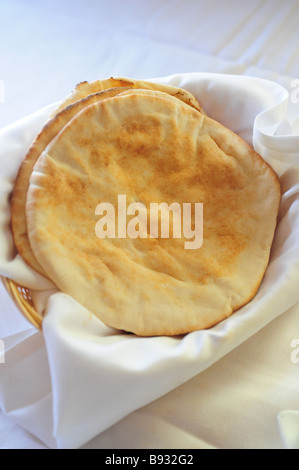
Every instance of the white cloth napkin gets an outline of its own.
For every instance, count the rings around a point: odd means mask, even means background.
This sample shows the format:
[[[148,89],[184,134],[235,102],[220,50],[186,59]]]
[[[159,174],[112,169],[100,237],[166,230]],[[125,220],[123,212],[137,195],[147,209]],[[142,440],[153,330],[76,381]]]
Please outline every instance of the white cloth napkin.
[[[279,429],[285,448],[294,450],[295,449],[299,449],[299,410],[284,410],[279,413],[278,418],[278,423]]]
[[[291,134],[292,123],[287,120],[288,92],[276,83],[252,77],[197,73],[175,75],[154,80],[186,88],[195,94],[209,115],[233,130],[258,150],[279,175],[283,193],[278,225],[269,266],[257,295],[250,303],[213,328],[178,337],[141,338],[121,333],[106,326],[67,295],[56,291],[51,283],[32,271],[16,253],[9,227],[9,198],[19,165],[32,140],[56,105],[52,105],[0,131],[0,273],[33,290],[33,297],[39,310],[44,312],[43,331],[39,332],[32,328],[3,339],[6,347],[4,364],[0,365],[0,408],[51,448],[78,448],[134,410],[147,404],[195,376],[232,350],[299,301],[299,155],[298,136]],[[279,135],[280,129],[286,129],[285,124],[290,131],[288,135]]]

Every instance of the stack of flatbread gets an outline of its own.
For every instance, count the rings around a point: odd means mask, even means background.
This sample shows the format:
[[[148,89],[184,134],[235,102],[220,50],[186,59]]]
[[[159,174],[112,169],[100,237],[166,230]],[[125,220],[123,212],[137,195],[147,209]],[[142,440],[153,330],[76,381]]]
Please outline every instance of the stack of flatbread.
[[[23,258],[33,269],[52,280],[58,289],[71,296],[110,327],[144,336],[183,334],[215,325],[249,302],[257,292],[267,267],[276,226],[280,199],[280,186],[276,174],[251,147],[229,129],[207,116],[197,99],[190,92],[175,87],[133,79],[111,78],[90,83],[82,82],[62,103],[34,141],[19,170],[12,197],[12,227],[16,248]],[[191,237],[186,234],[183,217],[165,208],[183,209],[179,214],[188,217],[189,230],[202,241],[191,249],[185,249]],[[96,210],[104,205],[115,208],[114,219],[101,219],[104,236],[98,236],[96,228],[103,213]],[[159,232],[152,234],[149,209],[158,206],[165,209],[158,212]],[[120,195],[130,206],[140,208],[139,213],[119,212]],[[167,235],[162,236],[161,227],[166,220],[172,228]],[[135,230],[131,236],[122,229],[135,221]],[[195,207],[202,209],[202,225],[197,224]]]

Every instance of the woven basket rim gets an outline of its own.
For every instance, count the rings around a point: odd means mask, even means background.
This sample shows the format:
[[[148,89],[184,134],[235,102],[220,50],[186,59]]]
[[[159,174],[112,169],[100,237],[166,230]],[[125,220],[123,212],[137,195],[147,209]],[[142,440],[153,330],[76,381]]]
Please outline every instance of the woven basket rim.
[[[42,327],[42,317],[36,310],[33,303],[31,295],[30,289],[24,287],[20,285],[11,279],[0,275],[0,278],[6,290],[14,302],[18,309],[30,322],[34,326],[39,329],[43,328]]]

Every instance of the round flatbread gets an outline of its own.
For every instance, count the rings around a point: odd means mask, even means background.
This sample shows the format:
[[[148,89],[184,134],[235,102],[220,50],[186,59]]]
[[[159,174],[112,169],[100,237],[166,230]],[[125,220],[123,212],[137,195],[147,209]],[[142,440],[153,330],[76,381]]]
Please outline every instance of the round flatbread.
[[[26,206],[29,238],[34,254],[49,277],[61,291],[70,295],[109,326],[144,336],[157,335],[177,335],[212,326],[229,316],[255,296],[267,267],[275,229],[280,199],[280,187],[276,174],[255,151],[231,131],[203,114],[178,102],[144,94],[116,95],[86,107],[69,122],[41,155],[32,173]],[[181,208],[183,232],[179,238],[176,223],[165,238],[151,230],[151,203]],[[172,212],[163,210],[158,220],[162,224]],[[203,207],[203,226],[196,214],[196,207]],[[186,226],[184,215],[184,203],[190,208],[191,220],[186,209]],[[187,249],[186,242],[197,243]],[[125,200],[127,213],[121,209]],[[169,224],[176,218],[173,211]]]
[[[79,83],[70,95],[62,102],[61,106],[62,108],[85,97],[90,94],[114,87],[124,87],[144,89],[163,92],[175,97],[181,101],[189,105],[195,109],[205,114],[205,112],[202,106],[194,96],[194,95],[187,90],[169,85],[147,81],[128,78],[116,77],[109,77],[111,78],[89,82],[86,81]]]
[[[90,82],[83,82],[77,85],[72,94],[63,100],[50,119],[36,138],[24,159],[20,167],[15,183],[12,197],[11,214],[12,231],[16,248],[18,252],[30,267],[39,273],[45,276],[45,273],[32,251],[28,238],[26,216],[25,209],[29,180],[33,167],[41,153],[51,141],[74,115],[88,105],[94,102],[104,99],[133,88],[142,88],[146,90],[164,91],[171,98],[177,98],[182,102],[204,112],[201,106],[193,95],[185,90],[178,88],[166,85],[144,81],[139,81],[132,79],[116,78],[112,78]]]

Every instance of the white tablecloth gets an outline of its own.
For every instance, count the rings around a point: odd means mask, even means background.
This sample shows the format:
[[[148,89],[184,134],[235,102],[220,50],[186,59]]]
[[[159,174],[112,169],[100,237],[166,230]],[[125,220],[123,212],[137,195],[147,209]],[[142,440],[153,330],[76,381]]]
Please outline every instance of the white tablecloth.
[[[295,87],[299,76],[298,8],[296,0],[283,2],[254,0],[248,3],[233,0],[225,3],[216,0],[208,2],[197,1],[146,1],[142,3],[133,1],[91,2],[65,1],[44,2],[30,1],[23,3],[14,0],[0,4],[3,26],[0,33],[0,75],[2,95],[0,99],[0,128],[67,95],[77,82],[115,75],[143,78],[164,76],[180,72],[210,72],[249,75],[269,79],[284,86],[294,98],[289,110],[293,131],[298,133],[299,106]],[[299,447],[298,414],[299,365],[293,341],[298,338],[299,307],[295,305],[210,367],[167,394],[130,414],[104,431],[84,447],[108,448],[266,448]],[[43,339],[19,313],[5,291],[0,286],[0,339],[6,337],[5,347],[9,346],[9,336],[18,334],[27,354],[36,356],[36,368],[44,361]],[[21,426],[19,417],[7,416],[1,411],[0,416],[0,448],[46,448],[46,444]],[[42,370],[41,381],[46,388],[49,378],[47,370]]]

